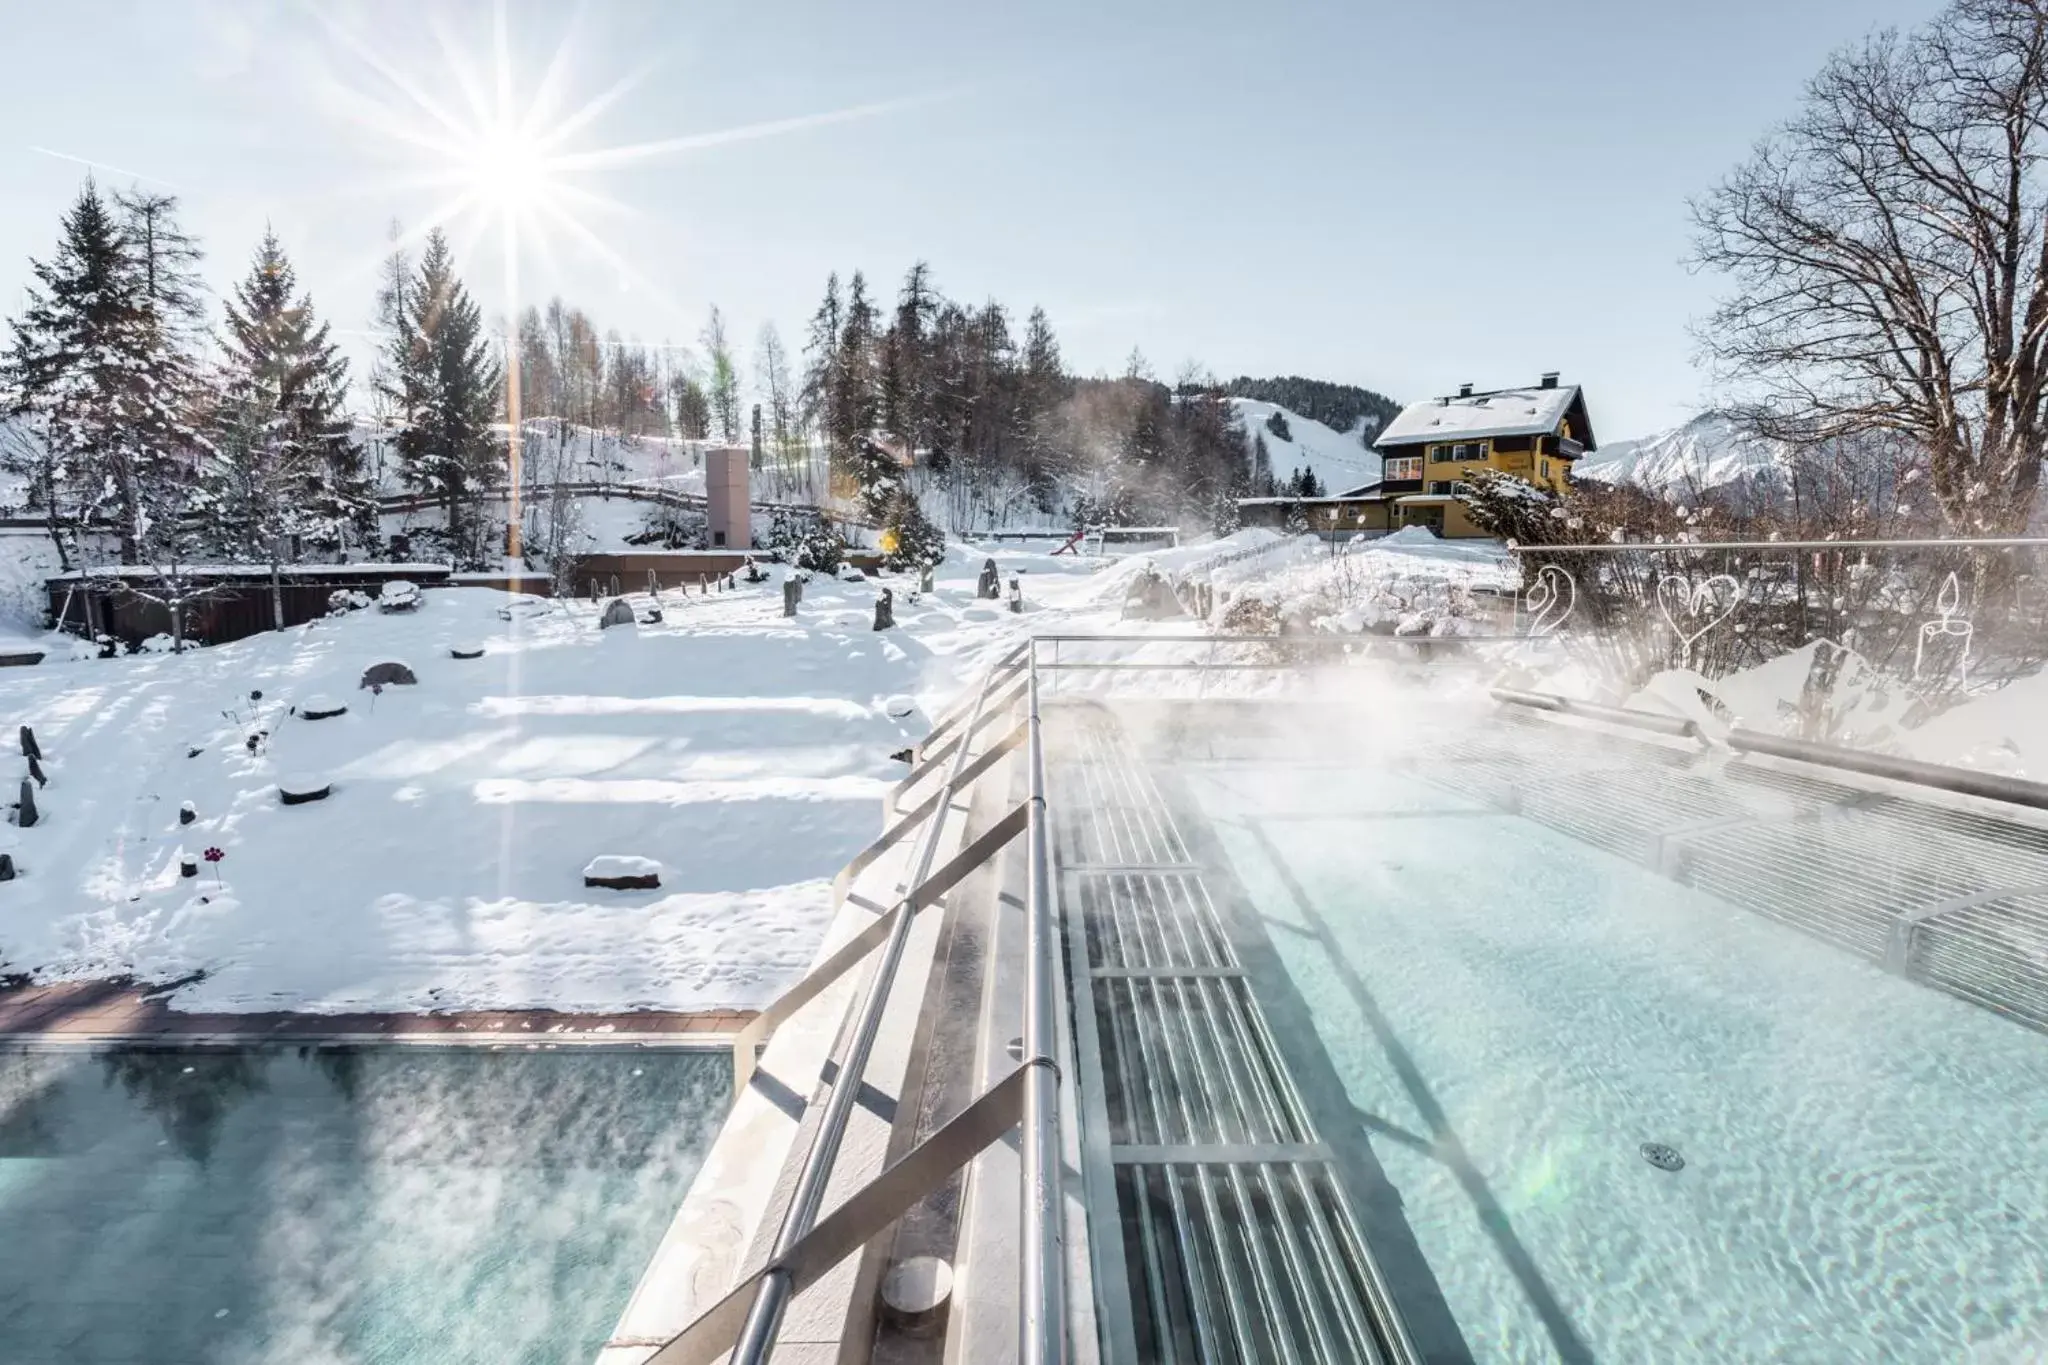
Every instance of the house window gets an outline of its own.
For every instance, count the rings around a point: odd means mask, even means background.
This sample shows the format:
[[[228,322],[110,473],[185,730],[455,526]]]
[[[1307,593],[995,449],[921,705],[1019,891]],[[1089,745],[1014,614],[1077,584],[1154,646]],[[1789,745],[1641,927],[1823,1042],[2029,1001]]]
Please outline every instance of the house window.
[[[1419,479],[1422,475],[1422,458],[1417,456],[1388,458],[1384,463],[1383,478],[1390,480],[1400,480]]]
[[[1429,451],[1429,462],[1434,463],[1447,463],[1457,458],[1456,452],[1458,447],[1448,445],[1432,446]]]
[[[1468,446],[1460,447],[1461,453],[1460,458],[1470,460],[1482,460],[1486,458],[1487,449],[1486,442],[1473,442]]]
[[[1542,477],[1547,481],[1551,476],[1551,463],[1547,458],[1541,462],[1541,469]]]
[[[1431,494],[1451,494],[1455,481],[1443,480],[1436,480],[1429,483],[1427,491]]]

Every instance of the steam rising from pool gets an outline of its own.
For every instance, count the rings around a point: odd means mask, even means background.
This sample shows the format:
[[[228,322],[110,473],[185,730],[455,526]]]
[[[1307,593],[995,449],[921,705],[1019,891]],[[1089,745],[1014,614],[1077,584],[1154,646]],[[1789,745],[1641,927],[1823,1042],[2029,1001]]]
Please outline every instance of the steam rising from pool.
[[[0,1214],[16,1231],[0,1254],[0,1301],[19,1307],[0,1318],[0,1359],[132,1360],[419,1362],[587,1361],[594,1358],[693,1176],[725,1107],[730,1066],[721,1056],[634,1051],[311,1050],[0,1057]]]

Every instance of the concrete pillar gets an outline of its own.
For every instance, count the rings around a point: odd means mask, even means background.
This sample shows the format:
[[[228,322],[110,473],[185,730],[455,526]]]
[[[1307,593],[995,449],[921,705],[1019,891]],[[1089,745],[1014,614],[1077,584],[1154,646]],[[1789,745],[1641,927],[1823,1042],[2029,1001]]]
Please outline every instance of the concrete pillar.
[[[749,478],[749,449],[744,446],[726,446],[709,449],[705,456],[708,528],[711,548],[751,549],[751,512]]]

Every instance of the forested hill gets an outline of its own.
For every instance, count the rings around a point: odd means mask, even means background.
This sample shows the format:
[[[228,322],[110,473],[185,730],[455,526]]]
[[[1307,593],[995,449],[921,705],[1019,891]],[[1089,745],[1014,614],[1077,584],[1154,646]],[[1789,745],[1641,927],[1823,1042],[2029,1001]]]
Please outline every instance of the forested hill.
[[[1221,386],[1226,395],[1273,403],[1341,432],[1349,432],[1363,420],[1369,433],[1376,433],[1400,411],[1400,404],[1378,392],[1357,386],[1295,376],[1261,379],[1238,377]]]

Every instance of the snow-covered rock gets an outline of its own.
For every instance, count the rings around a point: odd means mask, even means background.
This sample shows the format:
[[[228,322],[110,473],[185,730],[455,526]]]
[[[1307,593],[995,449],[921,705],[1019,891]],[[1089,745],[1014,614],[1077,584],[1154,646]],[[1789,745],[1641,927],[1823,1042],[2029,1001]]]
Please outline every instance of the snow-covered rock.
[[[631,855],[599,855],[586,865],[582,873],[585,886],[613,889],[654,889],[659,887],[662,866],[657,860]]]
[[[301,772],[280,778],[277,785],[283,805],[297,805],[324,800],[331,794],[332,779],[317,774]]]
[[[410,611],[420,605],[421,591],[416,584],[408,580],[395,579],[382,584],[378,597],[378,607],[385,611]]]

